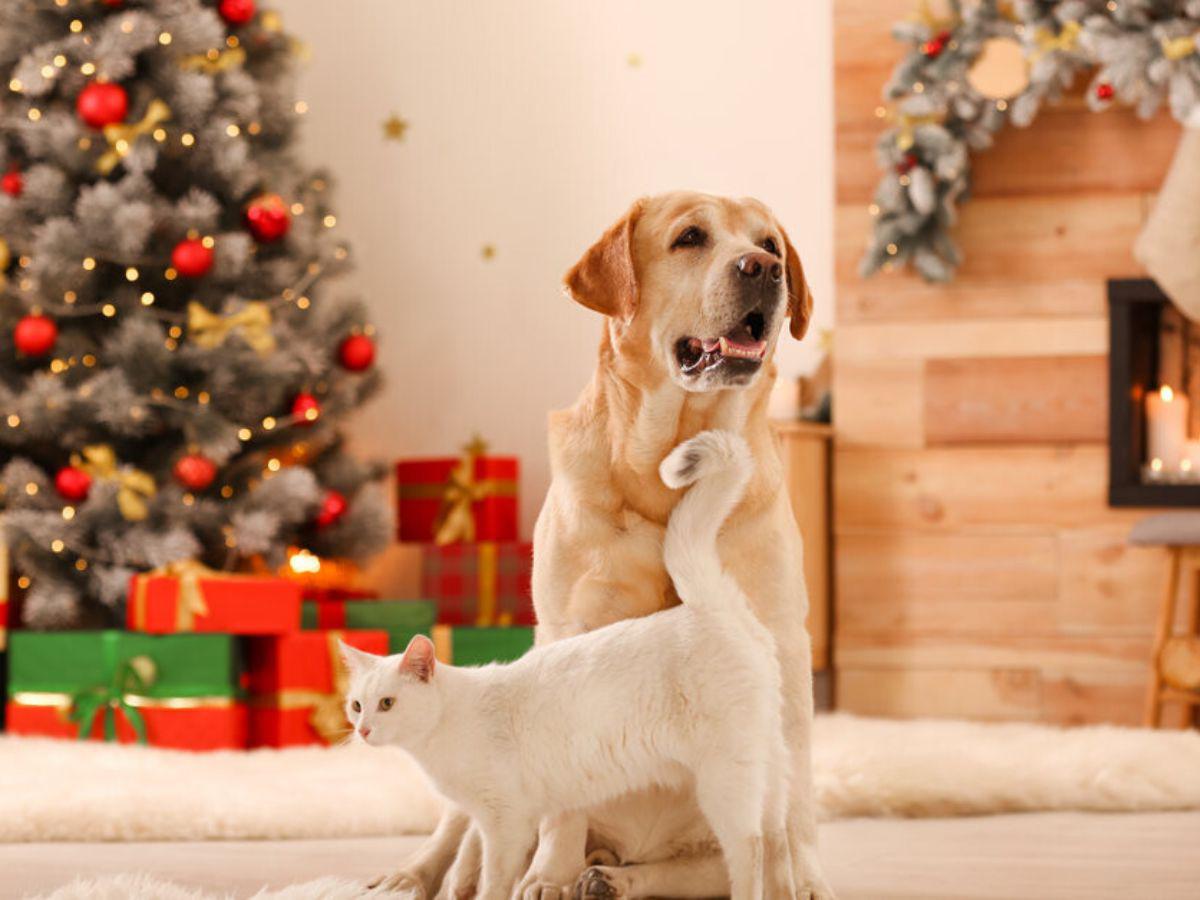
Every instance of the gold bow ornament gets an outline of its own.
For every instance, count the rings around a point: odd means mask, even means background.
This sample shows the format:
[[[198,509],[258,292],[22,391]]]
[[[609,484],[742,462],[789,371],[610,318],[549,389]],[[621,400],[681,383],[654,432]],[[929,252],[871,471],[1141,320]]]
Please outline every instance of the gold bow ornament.
[[[941,124],[944,120],[942,115],[937,114],[915,115],[901,114],[897,117],[898,121],[896,145],[900,151],[905,152],[912,149],[915,144],[916,132],[918,128],[927,125]]]
[[[155,99],[148,105],[146,113],[141,120],[131,123],[115,123],[104,126],[103,133],[109,146],[108,150],[97,159],[95,167],[100,174],[107,175],[128,155],[134,143],[139,137],[149,134],[163,122],[169,120],[171,116],[170,108],[161,100]]]
[[[0,290],[3,290],[7,281],[6,272],[11,261],[11,252],[8,244],[4,238],[0,236]]]
[[[441,505],[435,521],[434,542],[440,546],[461,542],[470,543],[476,541],[476,524],[473,512],[473,504],[489,497],[516,496],[517,485],[513,479],[492,479],[476,480],[477,460],[487,453],[488,445],[477,435],[463,448],[463,452],[440,490]]]
[[[1061,27],[1057,34],[1048,28],[1039,28],[1034,35],[1037,50],[1032,57],[1032,62],[1036,62],[1049,53],[1057,51],[1070,52],[1076,48],[1083,26],[1077,21],[1066,21]]]
[[[232,577],[228,574],[211,569],[194,559],[176,560],[152,571],[136,575],[133,579],[128,616],[129,627],[136,631],[150,631],[189,632],[195,630],[196,618],[209,615],[209,608],[204,598],[202,579]],[[163,596],[168,596],[174,607],[172,629],[159,628],[158,616],[152,617],[157,621],[151,622],[150,610],[158,607],[156,601]],[[162,579],[168,580],[169,596],[155,590],[151,583]]]
[[[212,312],[196,301],[191,301],[188,306],[188,324],[189,340],[204,349],[214,349],[223,345],[230,334],[235,332],[253,349],[261,355],[267,355],[275,351],[276,341],[271,331],[272,317],[269,303],[262,301],[248,301],[237,311],[227,315],[220,315]]]
[[[222,51],[215,48],[209,50],[205,53],[186,56],[181,59],[179,65],[184,70],[200,71],[206,74],[213,74],[241,67],[245,63],[246,55],[245,50],[239,46]]]
[[[1168,60],[1177,61],[1188,57],[1197,51],[1197,43],[1195,34],[1171,38],[1162,38],[1161,45],[1164,55]]]
[[[92,445],[83,448],[82,454],[72,454],[71,465],[83,470],[95,479],[115,481],[118,485],[117,502],[122,516],[128,521],[143,521],[149,513],[147,500],[156,496],[157,487],[153,477],[144,471],[128,466],[119,467],[114,450],[110,445]]]

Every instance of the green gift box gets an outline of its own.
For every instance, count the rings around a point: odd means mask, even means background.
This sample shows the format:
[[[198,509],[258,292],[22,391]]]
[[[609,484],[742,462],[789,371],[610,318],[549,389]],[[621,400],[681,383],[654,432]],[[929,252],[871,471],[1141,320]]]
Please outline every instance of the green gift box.
[[[158,746],[200,750],[244,747],[246,742],[246,710],[239,697],[240,666],[237,639],[229,635],[205,634],[154,635],[110,630],[106,631],[16,632],[10,638],[7,725],[10,733],[145,742]]]
[[[435,602],[423,600],[321,600],[302,603],[301,628],[309,630],[381,630],[388,633],[390,653],[399,653],[404,651],[412,637],[419,633],[429,635],[436,619],[437,611]]]
[[[433,636],[437,657],[440,661],[457,666],[472,666],[498,662],[508,662],[519,658],[534,645],[534,629],[530,627],[464,627],[444,625],[438,625],[433,628]]]

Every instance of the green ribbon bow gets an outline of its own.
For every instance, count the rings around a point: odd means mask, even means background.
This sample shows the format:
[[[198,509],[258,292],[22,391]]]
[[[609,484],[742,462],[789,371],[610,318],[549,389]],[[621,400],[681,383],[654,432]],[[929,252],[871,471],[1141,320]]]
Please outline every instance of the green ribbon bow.
[[[111,667],[113,674],[109,683],[86,688],[72,695],[70,720],[78,725],[78,740],[88,740],[98,714],[104,714],[104,737],[106,741],[116,741],[116,713],[121,711],[134,730],[139,744],[147,744],[146,724],[141,713],[131,701],[131,696],[143,694],[156,678],[156,665],[150,657],[142,655],[119,661]]]

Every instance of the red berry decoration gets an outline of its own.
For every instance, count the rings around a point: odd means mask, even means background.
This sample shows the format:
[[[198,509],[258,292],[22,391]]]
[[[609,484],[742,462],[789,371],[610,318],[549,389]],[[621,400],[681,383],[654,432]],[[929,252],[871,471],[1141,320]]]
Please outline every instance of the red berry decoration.
[[[116,83],[91,81],[79,93],[76,104],[77,113],[84,123],[95,129],[101,129],[108,125],[120,123],[124,120],[128,111],[128,98],[125,89]]]
[[[71,502],[82,502],[86,500],[89,494],[92,481],[91,476],[83,469],[73,466],[67,466],[60,469],[55,476],[55,487],[60,496]]]
[[[124,0],[101,0],[102,4],[106,6],[113,9],[120,8],[123,4]]]
[[[951,31],[942,31],[925,43],[922,47],[923,54],[928,58],[935,58],[941,55],[952,37]]]
[[[256,240],[263,244],[279,240],[287,234],[290,227],[291,215],[287,205],[278,194],[264,194],[252,199],[245,212],[245,220],[248,228]]]
[[[897,173],[902,175],[910,172],[918,165],[919,161],[918,157],[914,154],[908,153],[896,166]]]
[[[326,528],[341,519],[348,510],[348,502],[344,495],[335,490],[329,489],[324,496],[314,521],[316,526],[320,529]]]
[[[254,17],[256,9],[254,0],[221,0],[219,7],[219,13],[228,24],[236,26],[247,24]]]
[[[302,392],[295,396],[292,406],[292,415],[297,424],[311,424],[320,416],[320,406],[316,397],[310,393]]]
[[[180,275],[190,278],[198,278],[208,273],[212,266],[214,257],[211,239],[201,239],[189,238],[179,242],[172,251],[171,260],[172,266]]]
[[[20,196],[23,190],[23,176],[19,169],[14,167],[4,174],[0,179],[0,189],[6,194],[14,198]]]
[[[54,320],[41,314],[31,314],[20,319],[14,329],[13,336],[15,346],[20,353],[32,357],[41,357],[50,352],[55,345],[59,331]]]
[[[1098,84],[1095,90],[1097,98],[1103,101],[1110,101],[1115,95],[1115,88],[1109,83],[1103,82]]]
[[[173,467],[173,474],[176,480],[183,486],[193,491],[201,491],[208,487],[214,480],[217,474],[217,466],[211,459],[199,453],[192,452],[180,457]]]
[[[359,334],[346,337],[340,344],[338,353],[341,365],[347,370],[357,372],[366,370],[373,364],[375,355],[375,345],[369,337]]]

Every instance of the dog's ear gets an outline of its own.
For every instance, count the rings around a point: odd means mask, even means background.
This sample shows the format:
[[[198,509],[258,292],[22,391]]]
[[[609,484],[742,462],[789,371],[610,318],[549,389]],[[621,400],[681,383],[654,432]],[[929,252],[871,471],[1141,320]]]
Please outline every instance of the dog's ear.
[[[568,272],[564,280],[566,291],[572,299],[584,306],[608,316],[628,320],[636,311],[638,299],[638,285],[633,259],[633,232],[642,211],[643,202],[638,199],[621,219],[611,226]]]
[[[784,237],[787,275],[788,299],[787,312],[790,318],[790,332],[793,338],[801,340],[807,331],[813,310],[813,298],[799,256],[787,235],[781,228]]]

